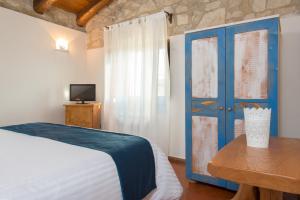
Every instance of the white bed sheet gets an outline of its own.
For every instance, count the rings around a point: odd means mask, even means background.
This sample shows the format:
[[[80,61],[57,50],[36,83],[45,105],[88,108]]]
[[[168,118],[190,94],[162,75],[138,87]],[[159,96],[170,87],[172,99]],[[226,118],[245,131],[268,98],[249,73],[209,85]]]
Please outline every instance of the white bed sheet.
[[[101,200],[118,200],[122,199],[120,184],[115,163],[109,155],[103,152],[90,149],[67,144],[43,138],[30,136],[16,133],[0,129],[0,200]],[[182,188],[167,158],[155,145],[151,144],[154,152],[156,169],[156,178],[157,188],[148,195],[145,199],[154,200],[174,200],[179,199],[182,193]]]

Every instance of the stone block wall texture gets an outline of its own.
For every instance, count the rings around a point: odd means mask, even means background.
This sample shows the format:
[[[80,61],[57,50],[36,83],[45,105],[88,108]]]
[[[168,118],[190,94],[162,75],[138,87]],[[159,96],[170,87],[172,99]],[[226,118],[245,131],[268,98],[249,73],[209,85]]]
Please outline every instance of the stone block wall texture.
[[[77,26],[76,21],[76,15],[65,11],[64,10],[53,7],[46,12],[46,13],[42,15],[37,13],[33,10],[33,0],[0,0],[0,6],[6,8],[32,16],[38,18],[51,22],[64,26],[81,31],[85,32],[85,28]]]
[[[87,46],[89,49],[103,47],[103,27],[142,16],[147,15],[164,10],[173,13],[173,23],[168,25],[169,35],[181,34],[186,31],[201,28],[249,19],[257,18],[276,14],[285,15],[300,14],[300,0],[114,0],[111,4],[102,10],[93,18],[89,22],[86,27],[86,29],[88,36]]]

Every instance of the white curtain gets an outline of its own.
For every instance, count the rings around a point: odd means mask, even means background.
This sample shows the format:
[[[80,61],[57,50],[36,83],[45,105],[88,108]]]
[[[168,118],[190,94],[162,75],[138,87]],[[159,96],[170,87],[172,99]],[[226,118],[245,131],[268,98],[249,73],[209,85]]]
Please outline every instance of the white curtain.
[[[167,27],[166,14],[162,12],[160,13],[144,17],[112,26],[104,32],[105,64],[105,93],[103,123],[103,128],[108,130],[133,134],[145,137],[158,145],[164,152],[168,154],[169,140],[169,112],[170,90],[170,77],[168,57],[167,38]]]

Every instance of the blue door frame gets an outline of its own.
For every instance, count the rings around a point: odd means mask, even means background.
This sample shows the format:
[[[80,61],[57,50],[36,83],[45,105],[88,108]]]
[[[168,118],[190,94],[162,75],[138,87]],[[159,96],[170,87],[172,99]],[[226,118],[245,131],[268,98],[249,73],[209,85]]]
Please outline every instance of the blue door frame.
[[[185,40],[186,66],[185,79],[186,77],[186,128],[186,174],[189,179],[195,180],[235,190],[237,189],[237,185],[231,182],[222,180],[207,176],[196,174],[192,172],[192,116],[211,116],[218,117],[218,132],[219,130],[218,145],[219,149],[234,139],[234,119],[243,119],[243,108],[240,103],[246,103],[248,107],[257,106],[272,108],[271,125],[271,136],[277,136],[278,134],[278,54],[278,36],[279,18],[272,18],[263,20],[214,29],[186,34]],[[268,99],[234,99],[234,34],[252,31],[258,30],[268,30]],[[192,41],[210,37],[218,37],[218,74],[219,78],[218,87],[218,99],[213,99],[209,98],[203,99],[199,99],[192,98],[192,90],[191,86],[192,76]],[[216,100],[218,104],[206,107],[201,104],[201,101],[206,101],[209,100]],[[202,112],[192,112],[192,108],[201,108]],[[224,106],[226,110],[222,111],[217,109],[218,106]]]
[[[278,71],[278,17],[273,19],[269,19],[232,26],[226,28],[226,70],[227,73],[226,76],[231,78],[227,78],[226,95],[226,107],[237,108],[239,109],[234,112],[228,112],[226,116],[228,120],[227,122],[232,122],[236,118],[243,119],[243,110],[236,104],[243,103],[249,103],[249,108],[257,104],[263,107],[267,107],[272,108],[271,133],[272,136],[277,136],[278,126],[277,102],[278,96],[278,79],[277,81]],[[264,99],[235,99],[234,96],[234,34],[252,31],[256,31],[257,30],[268,30],[268,98]],[[231,134],[226,136],[227,140],[227,143],[234,139],[233,130],[233,123],[231,123],[226,132]]]
[[[278,18],[273,18],[259,21],[242,24],[231,26],[226,28],[226,86],[226,108],[232,108],[232,112],[226,112],[226,143],[228,143],[234,139],[234,119],[244,119],[243,109],[240,105],[244,103],[249,107],[258,106],[265,108],[272,108],[271,124],[270,131],[272,136],[278,136],[278,120],[277,95],[278,79],[277,81],[278,63]],[[256,31],[258,30],[268,30],[268,98],[264,99],[234,99],[234,38],[235,34],[252,31]],[[229,189],[236,189],[238,185],[228,182],[226,187]]]
[[[187,34],[185,39],[186,45],[186,50],[185,48],[186,56],[186,96],[186,134],[186,144],[186,174],[189,179],[197,180],[216,185],[224,187],[226,186],[226,181],[209,176],[197,174],[192,172],[192,116],[199,116],[218,117],[218,151],[225,145],[226,138],[225,137],[225,114],[224,110],[219,110],[218,107],[225,107],[225,30],[222,28],[219,29],[216,29],[205,31],[195,33]],[[192,79],[192,44],[193,40],[197,40],[205,38],[210,38],[213,37],[217,37],[218,41],[218,98],[193,98],[192,95],[192,85],[191,87]],[[201,103],[205,101],[215,101],[216,103],[212,105],[206,105]],[[193,112],[193,108],[198,111]]]

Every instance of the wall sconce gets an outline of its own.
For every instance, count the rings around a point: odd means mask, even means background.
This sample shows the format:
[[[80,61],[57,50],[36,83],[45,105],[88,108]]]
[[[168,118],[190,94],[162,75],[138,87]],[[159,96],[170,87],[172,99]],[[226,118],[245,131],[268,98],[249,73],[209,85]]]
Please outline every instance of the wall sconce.
[[[60,38],[61,39],[57,39],[56,42],[56,50],[63,51],[68,51],[68,41],[64,39]]]

